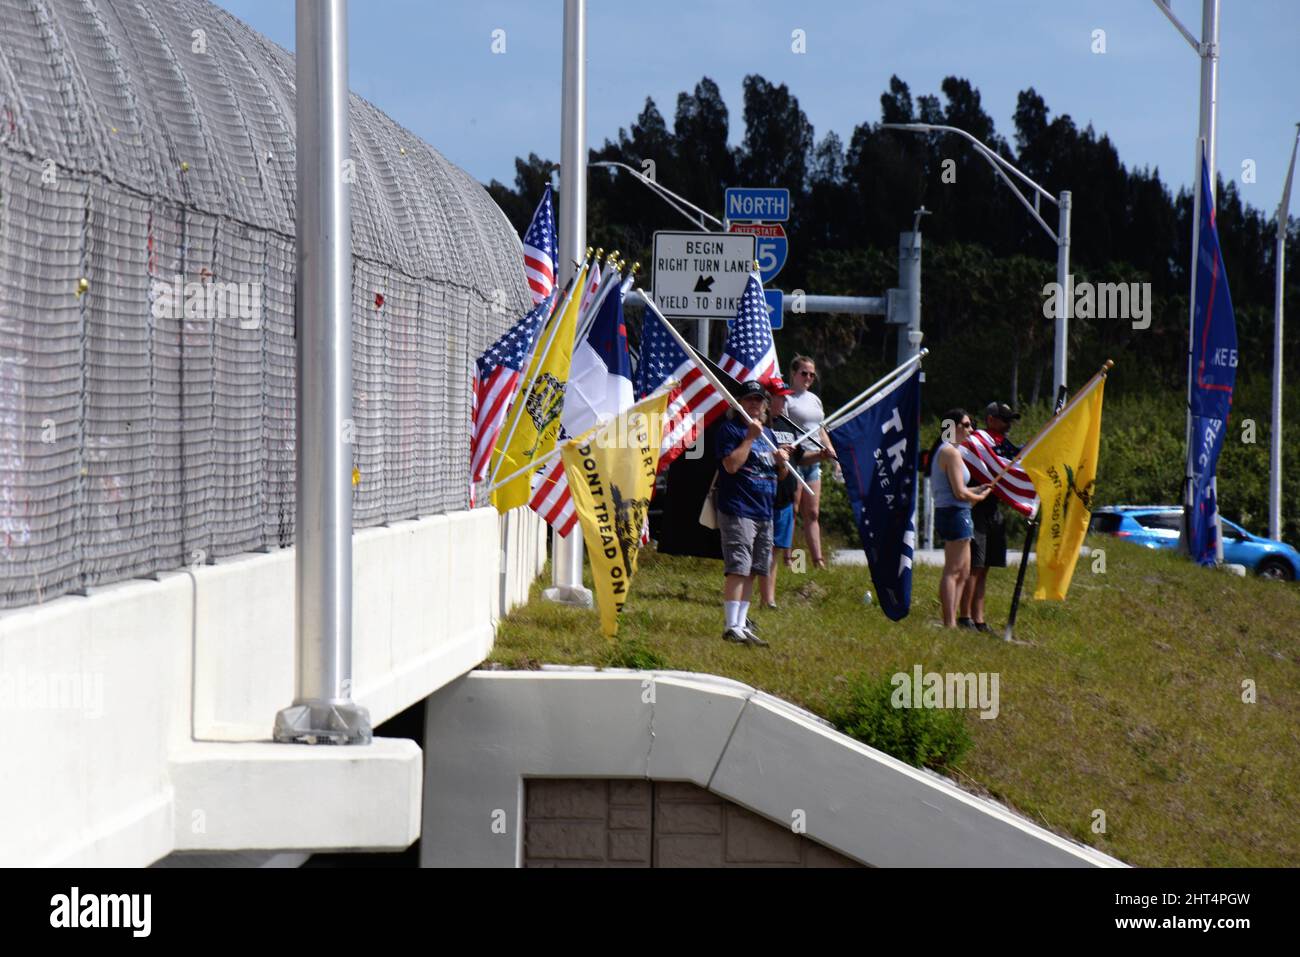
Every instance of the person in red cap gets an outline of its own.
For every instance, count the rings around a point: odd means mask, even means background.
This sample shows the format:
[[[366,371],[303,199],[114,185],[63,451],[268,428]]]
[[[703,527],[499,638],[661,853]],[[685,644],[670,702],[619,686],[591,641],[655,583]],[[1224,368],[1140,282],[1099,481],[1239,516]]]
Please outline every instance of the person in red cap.
[[[767,574],[759,578],[761,600],[764,608],[777,609],[775,594],[779,561],[789,566],[791,562],[790,553],[793,543],[795,494],[799,487],[792,468],[777,484],[773,507],[773,546]],[[779,446],[788,453],[790,465],[797,467],[803,450],[794,446],[796,434],[789,431],[789,422],[778,422],[778,417],[785,415],[787,397],[793,391],[774,379],[766,383],[770,398],[768,409],[768,423]]]

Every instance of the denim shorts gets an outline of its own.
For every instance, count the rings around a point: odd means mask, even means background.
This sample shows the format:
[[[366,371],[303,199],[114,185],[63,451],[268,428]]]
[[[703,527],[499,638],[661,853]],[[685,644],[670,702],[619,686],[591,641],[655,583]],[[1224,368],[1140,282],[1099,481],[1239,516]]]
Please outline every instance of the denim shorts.
[[[788,549],[792,547],[794,522],[793,517],[793,504],[774,510],[773,529],[773,547]]]
[[[819,460],[808,465],[800,465],[796,467],[804,480],[810,484],[821,479],[821,461]]]
[[[934,512],[934,527],[936,534],[946,542],[960,541],[972,538],[974,530],[970,506],[937,507]]]

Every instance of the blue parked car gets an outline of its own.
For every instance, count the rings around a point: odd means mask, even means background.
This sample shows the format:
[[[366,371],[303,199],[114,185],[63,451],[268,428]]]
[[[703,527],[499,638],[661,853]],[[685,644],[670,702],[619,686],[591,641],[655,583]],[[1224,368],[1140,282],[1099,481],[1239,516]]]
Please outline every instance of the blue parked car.
[[[1177,549],[1182,512],[1181,506],[1105,506],[1097,509],[1092,515],[1089,531],[1093,533],[1108,534],[1151,548]],[[1252,534],[1227,519],[1222,519],[1224,563],[1240,564],[1264,578],[1293,581],[1300,577],[1300,552],[1288,544]]]

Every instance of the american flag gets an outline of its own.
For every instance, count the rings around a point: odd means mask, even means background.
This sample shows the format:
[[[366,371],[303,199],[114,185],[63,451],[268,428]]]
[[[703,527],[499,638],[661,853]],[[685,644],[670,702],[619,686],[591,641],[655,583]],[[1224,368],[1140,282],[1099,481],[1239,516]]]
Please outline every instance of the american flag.
[[[985,430],[976,430],[960,447],[961,455],[971,474],[973,480],[979,483],[991,482],[1014,457],[1015,451],[1004,446],[998,451],[1004,439]],[[1032,481],[1024,470],[1018,465],[1006,472],[994,487],[994,493],[997,497],[1020,513],[1027,516],[1032,514],[1037,504],[1037,497]]]
[[[671,394],[665,413],[665,424],[658,471],[662,472],[697,438],[698,434],[728,408],[726,400],[703,375],[697,365],[683,350],[654,311],[647,308],[642,332],[639,361],[634,380],[635,395],[638,401],[659,390],[666,381],[676,378],[681,384]]]
[[[579,519],[568,486],[562,458],[557,458],[534,474],[532,494],[528,505],[563,537],[567,537]],[[568,436],[561,436],[560,443],[567,441]]]
[[[476,362],[476,375],[472,391],[471,476],[470,505],[474,504],[474,485],[485,478],[493,450],[510,404],[518,388],[522,370],[528,361],[539,329],[550,313],[553,296],[544,299],[500,337]]]
[[[719,366],[739,382],[757,379],[765,384],[771,382],[783,387],[766,303],[761,283],[756,275],[750,274],[736,317],[730,328]]]
[[[524,268],[534,304],[541,303],[552,293],[555,285],[558,256],[557,243],[551,188],[548,184],[527,231],[523,238]]]

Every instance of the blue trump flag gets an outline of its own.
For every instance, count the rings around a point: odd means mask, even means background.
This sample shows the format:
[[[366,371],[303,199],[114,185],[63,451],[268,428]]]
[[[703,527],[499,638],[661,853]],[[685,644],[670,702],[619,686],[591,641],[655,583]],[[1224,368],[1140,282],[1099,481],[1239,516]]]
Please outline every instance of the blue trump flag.
[[[920,373],[918,368],[869,399],[851,418],[828,431],[842,468],[855,519],[882,611],[894,622],[903,619],[910,610],[913,549],[916,541],[913,518],[919,455]]]
[[[1210,199],[1209,168],[1203,155],[1202,166],[1200,218],[1193,328],[1190,403],[1192,427],[1188,466],[1193,492],[1188,531],[1190,556],[1203,565],[1216,563],[1217,509],[1214,480],[1231,406],[1237,363],[1237,340],[1233,309],[1218,239],[1214,206]]]

